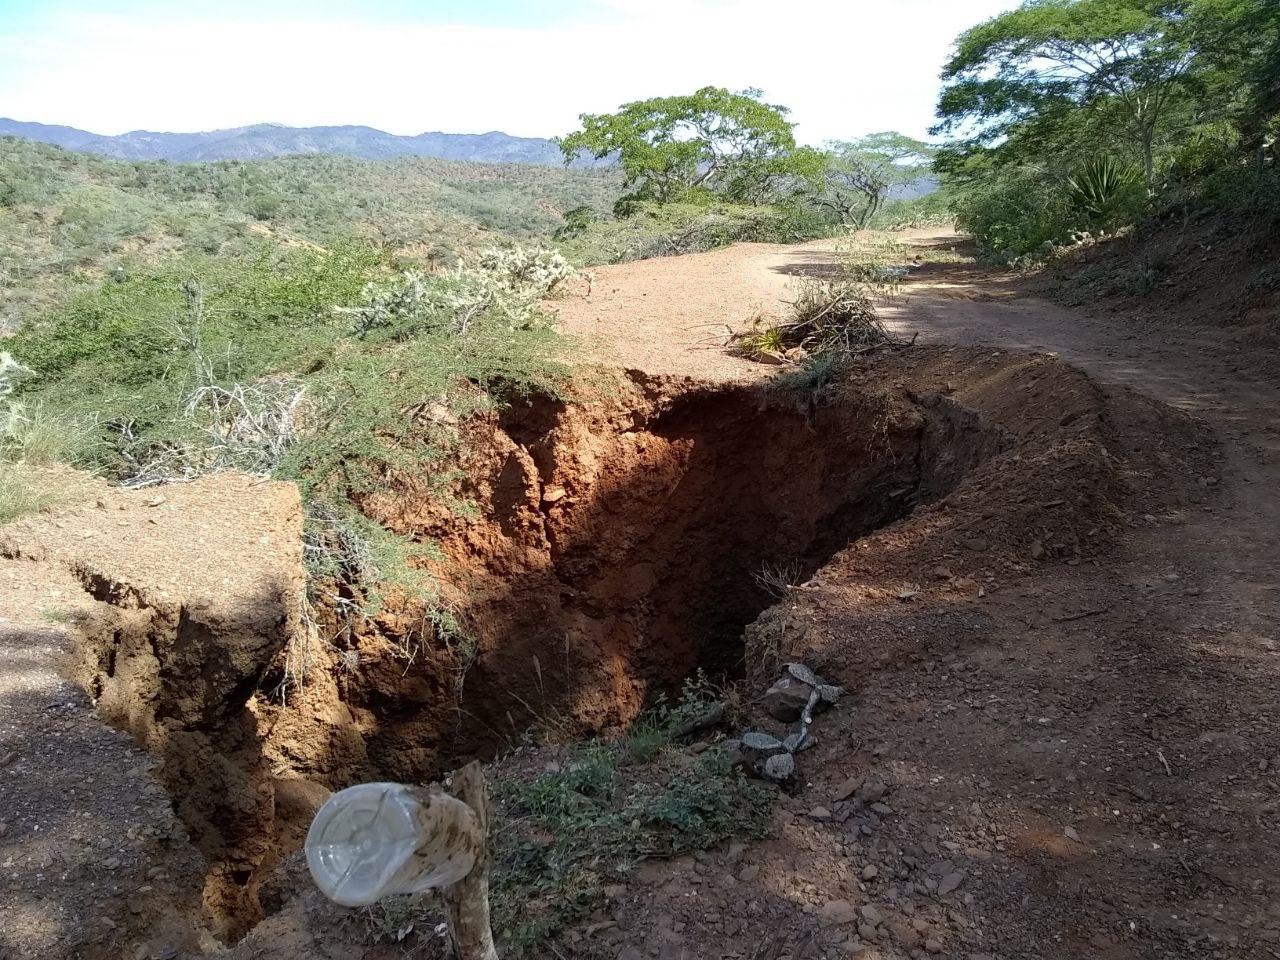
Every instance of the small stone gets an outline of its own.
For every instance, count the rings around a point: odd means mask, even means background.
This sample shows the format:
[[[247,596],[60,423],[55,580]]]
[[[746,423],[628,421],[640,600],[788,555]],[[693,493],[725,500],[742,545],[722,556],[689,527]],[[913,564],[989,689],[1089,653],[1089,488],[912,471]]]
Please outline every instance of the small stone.
[[[1032,559],[1036,560],[1040,560],[1044,558],[1046,554],[1046,550],[1042,541],[1038,539],[1032,541],[1029,551]]]
[[[848,900],[834,900],[828,902],[819,909],[819,917],[828,924],[839,925],[851,923],[857,919],[857,910]]]
[[[963,871],[955,871],[945,876],[939,883],[938,894],[944,896],[953,892],[960,887],[964,880],[966,875]]]
[[[874,941],[878,938],[878,934],[874,925],[864,922],[858,924],[858,934],[861,939],[867,941]]]
[[[750,864],[742,868],[737,875],[740,881],[746,883],[754,882],[759,877],[760,871],[760,866],[756,864]]]
[[[1072,841],[1079,843],[1081,840],[1079,833],[1071,826],[1067,826],[1063,831],[1065,836]]]
[[[818,806],[809,811],[808,816],[811,819],[824,821],[831,819],[831,812],[826,807]]]
[[[875,865],[869,864],[862,869],[862,878],[868,881],[873,880],[880,874],[878,869]]]
[[[546,487],[543,493],[542,498],[543,503],[551,504],[560,501],[567,495],[567,491],[563,487],[556,485]]]
[[[942,952],[943,946],[939,940],[935,939],[927,939],[924,945],[927,952],[933,954],[937,954]]]
[[[881,816],[887,816],[892,814],[893,810],[889,805],[882,802],[878,802],[870,804],[870,810]]]
[[[877,908],[870,904],[865,904],[859,908],[859,912],[864,920],[874,926],[879,924],[883,920],[883,916]]]
[[[981,552],[986,551],[989,547],[989,543],[984,538],[968,538],[963,541],[965,547],[970,550],[976,552]]]
[[[943,581],[953,579],[953,574],[946,566],[936,566],[931,571],[931,576],[936,580]]]

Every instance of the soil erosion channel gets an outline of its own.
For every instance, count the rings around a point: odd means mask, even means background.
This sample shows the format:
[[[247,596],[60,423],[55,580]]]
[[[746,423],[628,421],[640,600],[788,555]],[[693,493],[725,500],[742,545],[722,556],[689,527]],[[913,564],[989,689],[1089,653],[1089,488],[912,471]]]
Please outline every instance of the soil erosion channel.
[[[1012,443],[1005,432],[945,397],[919,398],[885,383],[865,383],[825,402],[763,385],[719,385],[632,377],[603,398],[570,404],[543,398],[519,402],[492,419],[470,423],[458,494],[476,510],[450,511],[413,476],[397,477],[364,507],[395,530],[440,546],[439,571],[466,638],[440,638],[417,607],[396,607],[354,631],[338,624],[333,610],[320,611],[325,643],[307,683],[281,703],[271,696],[283,670],[285,617],[263,621],[264,637],[242,629],[232,639],[191,617],[151,619],[132,635],[117,624],[87,641],[84,680],[108,717],[129,727],[165,759],[159,772],[193,838],[211,864],[204,905],[219,931],[234,939],[271,906],[261,887],[280,857],[295,848],[323,791],[363,778],[426,781],[465,755],[489,755],[537,723],[553,720],[583,732],[619,727],[633,720],[658,691],[673,692],[699,667],[716,676],[738,675],[744,667],[743,631],[763,610],[856,539],[950,492],[973,466]],[[97,599],[138,605],[119,584],[88,583]]]

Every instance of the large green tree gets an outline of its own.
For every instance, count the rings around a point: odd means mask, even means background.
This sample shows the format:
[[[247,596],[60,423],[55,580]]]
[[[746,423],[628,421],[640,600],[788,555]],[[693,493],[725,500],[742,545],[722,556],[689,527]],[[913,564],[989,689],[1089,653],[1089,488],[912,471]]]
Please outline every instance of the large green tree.
[[[625,186],[630,192],[623,202],[646,200],[665,202],[682,199],[699,192],[720,194],[729,199],[758,203],[767,198],[772,186],[790,176],[811,172],[818,162],[813,151],[797,149],[786,108],[764,102],[758,89],[735,92],[716,87],[705,87],[691,94],[656,98],[624,104],[614,113],[581,115],[582,128],[558,140],[567,162],[586,152],[598,159],[616,158],[623,172]]]
[[[934,146],[892,131],[872,134],[852,141],[833,141],[826,144],[826,161],[810,181],[809,200],[847,227],[865,227],[880,209],[893,190],[919,181],[929,175],[936,150]]]
[[[1139,155],[1149,190],[1155,186],[1155,151],[1161,129],[1180,95],[1187,89],[1207,23],[1205,18],[1193,15],[1194,3],[1163,0],[1029,0],[1020,7],[970,29],[961,36],[943,74],[945,85],[939,104],[939,132],[966,135],[975,143],[996,144],[1027,120],[1043,121],[1081,108],[1107,110],[1118,120],[1117,132]]]

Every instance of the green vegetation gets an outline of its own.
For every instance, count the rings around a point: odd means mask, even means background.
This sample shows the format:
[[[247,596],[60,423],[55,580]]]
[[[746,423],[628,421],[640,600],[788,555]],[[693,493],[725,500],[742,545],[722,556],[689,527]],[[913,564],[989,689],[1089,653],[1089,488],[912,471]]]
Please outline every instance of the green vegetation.
[[[657,98],[625,104],[614,114],[582,115],[582,128],[559,141],[567,161],[587,152],[599,159],[615,157],[623,170],[625,194],[615,205],[613,218],[601,218],[585,208],[570,211],[557,239],[571,258],[582,264],[607,263],[705,250],[737,241],[796,242],[869,225],[885,207],[891,193],[925,179],[931,168],[933,148],[892,131],[830,144],[822,150],[796,145],[785,107],[763,103],[757,89],[735,93],[709,86],[689,95]]]
[[[561,224],[563,212],[578,208],[606,210],[617,194],[617,173],[512,165],[484,165],[415,158],[378,162],[331,156],[294,157],[260,161],[183,164],[114,161],[11,138],[0,138],[0,332],[65,301],[68,293],[91,287],[103,279],[126,277],[173,255],[191,253],[226,257],[255,256],[264,237],[284,246],[342,246],[358,240],[435,270],[453,265],[462,252],[502,239],[522,241],[545,239]]]
[[[689,95],[662,97],[625,104],[614,114],[582,115],[582,128],[559,141],[567,162],[586,151],[598,159],[615,157],[624,174],[624,187],[631,191],[618,201],[618,213],[639,201],[676,202],[714,194],[730,202],[760,203],[775,195],[779,184],[787,178],[812,176],[824,163],[816,151],[797,147],[784,107],[763,103],[758,89],[732,93],[724,88],[705,87]]]
[[[0,525],[20,516],[46,509],[55,503],[56,499],[50,491],[41,484],[38,478],[18,465],[0,462]]]
[[[944,73],[945,88],[939,101],[939,132],[959,137],[940,154],[937,165],[955,196],[953,205],[959,225],[975,234],[988,255],[1008,261],[1041,256],[1085,233],[1111,232],[1172,207],[1211,207],[1270,219],[1280,214],[1275,135],[1280,126],[1277,75],[1280,71],[1280,19],[1271,0],[1028,0],[1022,6],[964,32]]]
[[[395,590],[422,598],[440,630],[452,625],[434,603],[433,585],[410,561],[426,548],[397,539],[361,513],[360,502],[396,471],[409,470],[443,488],[452,477],[444,464],[459,444],[458,420],[527,390],[558,391],[566,370],[550,357],[555,338],[538,311],[541,298],[569,271],[562,258],[545,252],[491,251],[446,273],[428,276],[382,251],[358,243],[326,250],[259,239],[239,257],[187,254],[103,283],[20,330],[7,344],[32,374],[9,400],[4,449],[21,451],[24,459],[68,458],[125,485],[142,486],[229,469],[295,480],[309,508],[308,555],[316,590],[335,580],[349,588],[331,594],[364,597],[368,611]],[[11,482],[10,501],[23,503],[25,489]]]
[[[803,194],[807,202],[825,211],[843,227],[860,229],[870,226],[883,209],[891,191],[911,186],[929,174],[936,149],[930,145],[894,132],[885,132],[867,136],[854,141],[837,141],[827,145],[828,153],[821,175],[811,179]]]

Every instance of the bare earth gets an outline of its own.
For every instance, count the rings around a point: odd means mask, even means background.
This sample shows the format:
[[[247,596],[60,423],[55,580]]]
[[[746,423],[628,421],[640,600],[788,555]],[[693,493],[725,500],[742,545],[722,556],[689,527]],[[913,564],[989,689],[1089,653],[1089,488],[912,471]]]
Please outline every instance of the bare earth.
[[[967,957],[1280,957],[1280,753],[1275,734],[1280,717],[1280,543],[1280,430],[1270,358],[1211,316],[1189,323],[1072,311],[1027,295],[1017,279],[967,264],[928,264],[913,271],[902,301],[881,311],[896,332],[925,344],[967,344],[1052,354],[1084,370],[1103,385],[1131,388],[1199,419],[1216,441],[1214,469],[1185,464],[1179,480],[1192,490],[1190,509],[1132,518],[1119,555],[1074,564],[1048,563],[1020,582],[999,584],[981,601],[956,610],[928,603],[888,622],[840,604],[840,559],[817,578],[831,596],[808,601],[833,634],[817,652],[846,666],[839,676],[857,692],[857,731],[850,745],[818,747],[808,769],[827,768],[783,811],[781,839],[747,855],[767,887],[795,884],[811,912],[832,904],[869,902],[896,922],[856,928],[850,952],[888,957],[934,950]],[[702,256],[687,277],[680,262],[659,261],[601,270],[592,302],[563,311],[569,329],[598,334],[625,364],[722,379],[747,377],[751,366],[705,347],[700,321],[740,326],[796,272],[820,274],[832,268],[827,244],[780,248],[746,245]],[[842,780],[868,771],[901,785],[889,798],[896,837],[850,850],[846,827],[824,821]],[[711,924],[677,897],[658,897],[657,917],[689,925],[662,944],[661,956],[677,956],[670,942],[709,944],[750,920],[733,920],[733,904],[751,896],[739,879],[721,898],[731,919]],[[962,884],[924,924],[897,882],[905,855]],[[963,238],[921,230],[911,238],[916,247],[955,247]],[[799,950],[805,938],[777,935],[781,950]],[[867,649],[883,637],[883,656]]]
[[[967,348],[930,354],[939,394],[993,391],[1009,379],[1047,430],[1067,429],[1075,413],[1034,407],[1038,364],[1065,379],[1060,365],[1008,357],[1022,351],[1050,353],[1090,374],[1071,389],[1104,413],[1100,430],[1165,454],[1160,467],[1123,478],[1152,507],[1108,519],[1125,532],[1114,551],[1046,550],[1030,529],[1001,529],[1009,503],[967,505],[994,525],[979,537],[948,527],[946,502],[927,514],[945,548],[923,568],[900,571],[919,589],[909,603],[867,594],[869,553],[904,550],[892,527],[838,556],[783,608],[810,625],[799,652],[851,692],[814,749],[800,756],[801,783],[782,803],[770,841],[644,867],[579,934],[572,955],[626,960],[955,957],[970,960],[1280,957],[1280,637],[1280,429],[1275,418],[1280,389],[1263,377],[1249,346],[1211,322],[1183,326],[1065,309],[1027,295],[1019,280],[961,262],[913,270],[903,299],[883,313],[904,337]],[[246,596],[289,550],[294,507],[233,479],[204,493],[115,494],[73,507],[91,535],[61,514],[10,532],[0,579],[0,956],[172,958],[212,947],[180,914],[198,888],[196,858],[138,747],[97,721],[83,694],[50,668],[78,617],[93,615],[84,566],[119,569],[135,580],[153,562],[159,586],[182,597]],[[828,245],[752,246],[597,270],[593,294],[556,303],[564,327],[599,360],[636,370],[723,382],[751,381],[777,370],[726,356],[719,344],[760,312],[778,312],[792,276],[833,269]],[[360,926],[303,889],[227,954],[245,958],[405,956],[426,948],[415,939],[372,948],[360,940]],[[1140,436],[1167,423],[1159,417],[1108,424],[1105,399],[1131,389],[1196,418],[1210,441]],[[850,785],[884,782],[877,806],[848,811]],[[987,540],[1014,543],[1021,573],[987,558]],[[919,249],[962,242],[938,230],[910,235]],[[1046,490],[1044,509],[1074,509]]]

